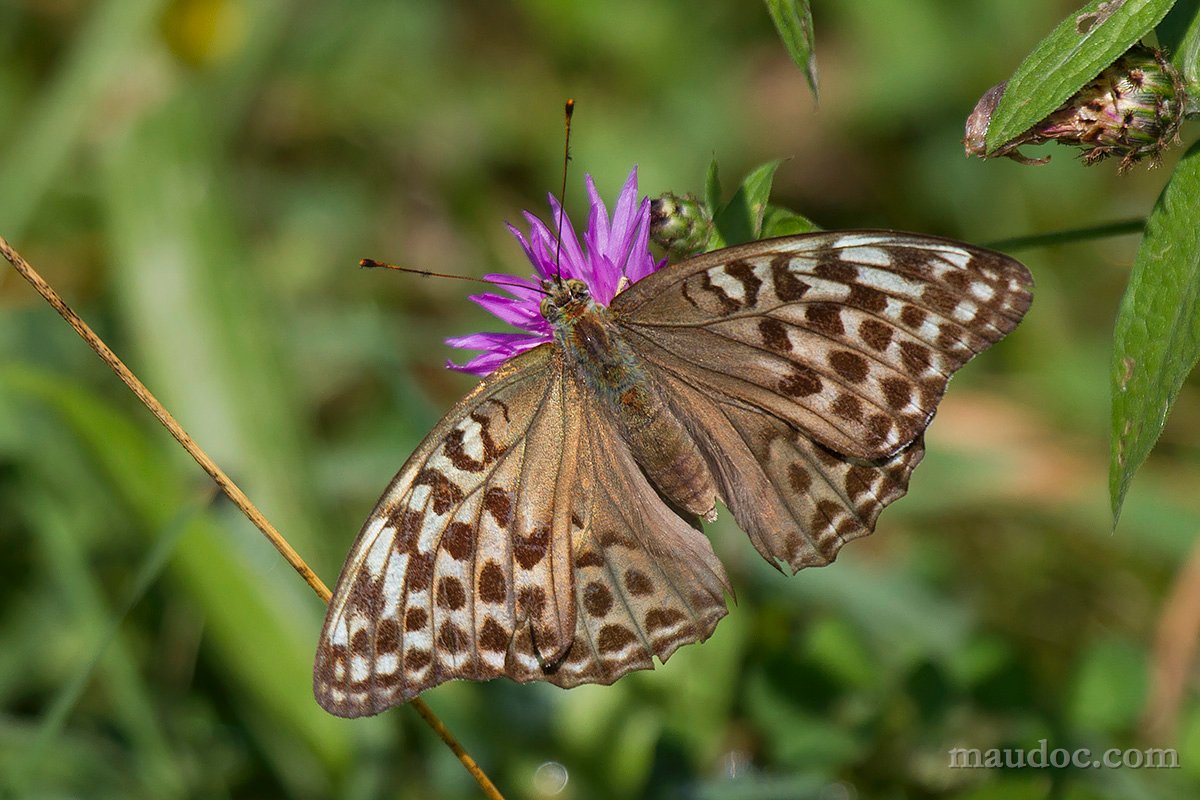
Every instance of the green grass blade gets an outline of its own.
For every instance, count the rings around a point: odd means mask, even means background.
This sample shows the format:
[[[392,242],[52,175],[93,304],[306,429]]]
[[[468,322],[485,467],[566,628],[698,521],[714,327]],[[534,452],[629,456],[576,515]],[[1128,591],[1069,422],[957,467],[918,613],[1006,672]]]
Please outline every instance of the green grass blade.
[[[987,242],[982,245],[992,249],[1008,252],[1016,250],[1069,244],[1104,238],[1141,233],[1145,227],[1145,219],[1132,219],[1067,230],[1007,238]]]
[[[804,73],[814,96],[818,95],[818,83],[814,47],[814,33],[811,9],[809,0],[765,0],[768,10],[778,32],[792,60]]]
[[[292,398],[299,393],[290,365],[281,357],[279,335],[283,327],[270,283],[271,265],[256,261],[231,210],[236,206],[220,154],[221,142],[207,127],[198,102],[189,96],[155,111],[131,130],[126,141],[111,154],[105,176],[114,286],[122,311],[139,323],[133,331],[139,374],[199,442],[235,475],[255,476],[254,499],[301,552],[312,552],[318,545],[319,512],[309,492],[307,442]]]
[[[79,664],[68,682],[63,685],[42,717],[41,723],[19,762],[19,768],[9,775],[9,786],[20,786],[23,779],[36,773],[52,742],[56,742],[66,721],[82,696],[88,684],[117,635],[125,618],[162,574],[182,534],[187,530],[192,519],[211,502],[215,487],[205,493],[203,500],[182,509],[165,527],[142,562],[122,601],[110,615],[105,628],[98,634],[90,657]],[[178,794],[181,786],[175,785],[173,793]],[[86,578],[88,574],[85,569],[79,573]]]
[[[1026,57],[1011,79],[989,125],[986,141],[989,152],[1019,135],[1048,115],[1158,24],[1174,4],[1176,0],[1127,0],[1120,4],[1109,0],[1095,0],[1069,16]]]
[[[1111,374],[1112,398],[1110,480],[1110,497],[1114,520],[1118,516],[1130,482],[1156,442],[1183,382],[1200,357],[1200,210],[1200,145],[1194,145],[1178,164],[1147,223],[1146,229],[1117,318]]]
[[[218,519],[194,518],[170,565],[170,576],[205,614],[205,644],[220,661],[244,715],[265,720],[275,736],[303,743],[305,756],[292,771],[302,775],[322,765],[332,774],[340,773],[351,757],[351,731],[317,706],[311,695],[312,634],[319,626],[320,610],[316,600],[302,591],[292,591],[299,580],[278,559],[277,555],[243,518]],[[110,484],[114,501],[128,507],[144,533],[159,532],[169,519],[169,513],[189,501],[183,487],[195,483],[190,461],[182,478],[169,458],[171,443],[156,447],[153,439],[95,395],[26,366],[6,365],[0,372],[0,384],[54,412],[73,431]],[[168,440],[165,431],[154,434]]]
[[[96,6],[88,22],[82,29],[48,90],[41,94],[34,108],[21,120],[5,120],[19,129],[10,146],[0,156],[0,185],[9,189],[0,193],[0,223],[6,236],[14,241],[21,238],[27,224],[38,209],[40,199],[51,186],[58,172],[80,140],[89,133],[92,115],[105,97],[120,82],[128,79],[131,61],[145,46],[146,32],[167,4],[166,0],[111,0]]]
[[[154,704],[150,685],[139,671],[133,649],[121,640],[96,658],[103,678],[104,691],[113,709],[112,723],[130,740],[135,781],[163,797],[182,797],[185,790],[175,766],[176,758]],[[112,618],[103,590],[90,568],[88,548],[75,531],[79,528],[78,510],[61,506],[54,494],[34,488],[28,506],[50,576],[56,587],[67,617],[91,641],[100,641]]]

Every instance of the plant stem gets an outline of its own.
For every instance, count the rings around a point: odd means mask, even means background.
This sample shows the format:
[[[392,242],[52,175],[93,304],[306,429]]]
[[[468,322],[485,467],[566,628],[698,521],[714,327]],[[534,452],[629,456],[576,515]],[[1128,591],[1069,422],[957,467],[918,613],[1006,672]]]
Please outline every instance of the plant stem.
[[[997,250],[1008,251],[1055,245],[1130,234],[1142,232],[1146,220],[1139,218],[1093,226],[1040,234],[1014,237],[992,241],[983,246]]]
[[[167,410],[104,342],[66,303],[45,280],[4,238],[0,235],[0,253],[34,288],[84,340],[91,349],[107,364],[239,509],[262,533],[324,603],[328,603],[332,593],[310,567],[240,489],[191,437]],[[491,800],[504,800],[502,796],[488,777],[431,709],[418,697],[409,703],[451,750]]]

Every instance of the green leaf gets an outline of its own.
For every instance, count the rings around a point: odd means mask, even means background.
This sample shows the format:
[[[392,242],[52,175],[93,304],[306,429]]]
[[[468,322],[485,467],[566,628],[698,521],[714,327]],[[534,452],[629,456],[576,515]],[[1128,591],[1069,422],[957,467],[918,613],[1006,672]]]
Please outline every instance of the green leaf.
[[[722,720],[728,720],[737,704],[740,675],[752,645],[749,626],[728,626],[723,630],[718,629],[702,648],[682,649],[672,656],[673,671],[659,670],[644,673],[640,676],[642,685],[657,688],[664,700],[665,730],[674,740],[686,743],[688,751],[704,754],[704,758],[716,758],[723,750]]]
[[[319,513],[309,490],[303,424],[291,399],[299,392],[283,358],[279,333],[282,323],[268,298],[274,295],[269,267],[257,260],[233,210],[236,191],[221,156],[220,139],[201,121],[204,107],[195,97],[184,97],[144,115],[107,159],[104,182],[113,289],[123,312],[139,322],[131,331],[141,360],[139,375],[209,451],[220,453],[222,462],[255,477],[254,496],[299,551],[310,552],[321,542]]]
[[[1069,16],[1027,56],[1008,83],[1006,90],[990,122],[986,137],[988,153],[1018,136],[1052,112],[1156,26],[1169,11],[1175,0],[1093,0],[1081,10]]]
[[[172,578],[205,614],[205,643],[237,692],[240,714],[264,719],[309,759],[317,758],[331,771],[343,769],[352,756],[351,734],[340,722],[321,711],[311,699],[311,634],[320,619],[315,601],[299,607],[310,598],[287,587],[296,580],[285,571],[268,571],[276,556],[265,543],[253,541],[256,534],[248,523],[234,520],[238,539],[210,514],[191,519],[169,565]],[[159,430],[148,435],[95,395],[61,379],[19,364],[0,367],[0,388],[25,397],[56,414],[85,447],[112,487],[112,501],[128,507],[145,532],[156,534],[168,524],[177,509],[189,502],[174,468],[164,467],[167,436]],[[315,766],[307,763],[301,774],[319,774]],[[244,550],[233,544],[242,537],[251,542]],[[248,553],[257,553],[261,561],[250,560]]]
[[[814,95],[818,95],[818,84],[814,48],[814,36],[811,9],[809,0],[765,0],[768,10],[778,32],[793,61],[804,73]]]
[[[1067,706],[1068,720],[1077,730],[1117,734],[1135,725],[1144,703],[1147,686],[1147,656],[1134,643],[1122,640],[1103,640],[1094,644],[1085,652],[1072,681],[1072,696]]]
[[[107,613],[101,590],[87,566],[87,555],[71,529],[66,525],[61,511],[44,496],[36,496],[35,505],[40,504],[42,541],[48,552],[46,562],[52,565],[65,595],[74,601],[76,615],[85,618],[94,632],[95,641],[89,658],[81,660],[71,671],[71,679],[59,688],[14,769],[7,777],[11,786],[21,786],[20,781],[35,773],[46,754],[58,748],[66,722],[107,654],[122,649],[114,644],[124,620],[160,576],[192,518],[208,506],[215,491],[215,486],[200,502],[193,501],[182,508],[155,539],[137,571],[137,576],[124,592],[125,598],[119,607]],[[138,713],[144,721],[132,734],[144,738],[142,759],[158,770],[154,777],[158,782],[156,790],[182,797],[183,790],[170,762],[171,755],[164,736],[151,721],[156,718],[144,686],[132,676],[137,674],[128,652],[120,652],[116,658],[108,657],[109,672],[116,672],[113,662],[121,666],[117,701],[123,718]]]
[[[715,236],[719,236],[725,246],[753,241],[761,237],[764,216],[767,208],[773,177],[782,160],[776,160],[760,166],[749,173],[730,201],[718,210],[714,210],[714,220]]]
[[[813,232],[821,230],[819,226],[807,218],[788,209],[772,205],[768,205],[764,215],[761,230],[761,238],[769,238]]]
[[[76,148],[94,134],[94,121],[110,92],[119,90],[128,75],[130,60],[136,58],[163,11],[167,0],[137,0],[94,4],[85,24],[73,33],[73,45],[66,56],[55,61],[55,74],[22,116],[19,124],[12,124],[0,168],[0,186],[21,186],[21,192],[0,192],[0,224],[9,240],[19,240],[40,206],[41,199],[53,189],[56,178],[73,167],[70,160]],[[6,28],[14,24],[7,9],[4,15]]]
[[[816,620],[804,635],[804,647],[807,657],[836,679],[843,685],[861,688],[869,688],[878,684],[880,676],[876,661],[863,639],[861,632],[843,619],[831,617]]]
[[[1011,776],[1005,773],[1005,776],[993,783],[988,783],[971,789],[958,795],[959,800],[1039,800],[1050,796],[1051,783],[1040,775],[1019,775]]]
[[[720,208],[722,192],[717,161],[714,157],[709,165],[706,175],[704,193],[704,201],[715,218]]]
[[[1172,63],[1180,72],[1185,82],[1188,93],[1194,96],[1200,91],[1200,0],[1179,0],[1158,27],[1157,32],[1160,46],[1165,49]]]
[[[779,695],[777,688],[762,671],[750,674],[743,691],[744,712],[747,718],[763,735],[763,746],[775,761],[789,765],[792,769],[836,774],[839,768],[861,757],[864,746],[859,732],[839,726],[835,720],[799,707]]]
[[[815,570],[803,580],[788,581],[781,587],[785,598],[802,606],[817,603],[823,607],[836,608],[840,617],[849,621],[864,633],[869,647],[883,663],[907,665],[931,655],[941,660],[951,659],[966,646],[971,622],[970,614],[903,572],[887,572],[866,568],[851,561],[839,563],[837,570]],[[763,580],[776,578],[772,568],[763,563],[755,566]],[[937,626],[928,626],[928,619],[940,620]]]
[[[1184,379],[1200,357],[1200,228],[1195,221],[1200,218],[1200,144],[1193,145],[1178,164],[1149,219],[1118,314],[1111,373],[1112,397],[1112,430],[1110,472],[1110,497],[1115,521],[1134,473],[1143,463],[1157,439]]]

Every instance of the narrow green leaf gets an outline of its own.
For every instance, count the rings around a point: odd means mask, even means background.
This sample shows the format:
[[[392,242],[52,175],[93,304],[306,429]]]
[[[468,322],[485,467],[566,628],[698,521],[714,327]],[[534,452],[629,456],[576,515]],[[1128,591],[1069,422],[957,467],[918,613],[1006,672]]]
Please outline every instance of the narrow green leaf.
[[[706,175],[704,193],[704,201],[712,213],[714,217],[719,213],[722,193],[717,161],[714,157],[710,163]]]
[[[774,175],[782,161],[776,160],[760,166],[749,173],[728,204],[714,212],[714,228],[726,246],[752,241],[760,238]]]
[[[709,165],[705,180],[704,199],[714,221],[722,214],[725,206],[722,202],[722,190],[717,161],[715,156]],[[704,250],[708,252],[725,247],[727,243],[717,225],[713,224],[709,238]]]
[[[194,501],[182,508],[156,538],[153,545],[143,559],[120,605],[107,614],[108,620],[101,626],[98,619],[105,613],[100,591],[84,564],[86,559],[75,551],[80,548],[70,535],[65,535],[53,512],[45,511],[51,523],[42,520],[43,539],[48,541],[56,537],[58,550],[68,549],[70,557],[52,561],[60,575],[70,566],[70,594],[84,594],[86,611],[93,619],[96,638],[90,657],[76,665],[68,682],[62,685],[42,717],[35,736],[31,737],[16,770],[7,777],[17,786],[22,778],[34,775],[52,743],[57,747],[65,723],[83,695],[85,689],[115,640],[126,617],[161,575],[180,538],[194,517],[210,504],[215,486],[205,493],[202,502]],[[159,767],[157,789],[178,797],[182,791],[178,778],[165,765],[170,763],[165,743],[151,739],[157,758],[152,766]],[[155,715],[147,709],[145,717],[153,720]],[[158,732],[150,727],[153,736]],[[122,652],[122,659],[129,658]]]
[[[807,218],[788,209],[772,205],[768,205],[763,218],[760,238],[769,238],[813,232],[821,230],[819,226]]]
[[[138,323],[130,331],[142,361],[138,371],[189,431],[225,464],[254,477],[256,502],[271,510],[272,520],[300,551],[310,552],[319,544],[320,515],[309,492],[303,426],[292,398],[298,393],[278,339],[282,324],[269,299],[274,295],[269,268],[258,262],[233,210],[234,190],[218,137],[202,122],[205,105],[186,95],[145,115],[108,157],[104,174],[106,221],[110,244],[112,285],[122,312]]]
[[[1067,17],[1026,58],[1009,81],[1003,96],[990,122],[986,137],[986,148],[990,152],[1019,135],[1048,115],[1154,28],[1173,6],[1176,0],[1093,0],[1083,8]]]
[[[1142,233],[1145,226],[1145,219],[1131,219],[1121,221],[1032,235],[1002,238],[981,244],[985,247],[1006,252],[1010,252],[1015,250],[1054,246],[1111,237]]]
[[[37,93],[35,101],[21,120],[9,120],[7,146],[0,161],[0,186],[20,187],[20,191],[0,192],[0,222],[7,237],[18,242],[39,207],[40,200],[51,188],[56,177],[68,163],[74,147],[94,134],[94,116],[105,100],[128,76],[131,62],[148,39],[147,30],[153,30],[155,21],[162,15],[166,0],[129,0],[125,2],[93,3],[86,22],[74,35],[73,47],[65,48],[66,55],[49,62],[58,65],[54,76],[45,89]]]
[[[793,61],[804,73],[814,95],[818,95],[818,83],[814,47],[814,36],[811,9],[809,0],[765,0],[768,10],[778,32]]]
[[[243,714],[267,719],[273,728],[306,745],[308,757],[316,756],[329,770],[342,770],[352,755],[350,731],[317,707],[311,698],[311,634],[319,623],[319,613],[304,593],[288,587],[297,579],[282,570],[263,571],[276,557],[246,523],[235,521],[236,535],[218,520],[207,515],[193,518],[179,541],[170,566],[172,577],[206,614],[206,640],[238,694]],[[0,364],[0,385],[53,411],[81,441],[111,485],[114,502],[127,506],[144,531],[157,533],[168,523],[173,510],[189,502],[174,468],[164,468],[167,436],[159,430],[149,435],[92,393],[38,370],[21,365]],[[233,544],[251,536],[244,551]],[[263,561],[250,561],[255,552]]]
[[[1110,473],[1110,495],[1115,522],[1132,477],[1153,448],[1184,379],[1200,358],[1200,228],[1195,221],[1200,218],[1200,144],[1196,144],[1182,157],[1148,221],[1116,323],[1111,377],[1113,398]]]
[[[1200,0],[1179,0],[1158,27],[1157,33],[1160,46],[1165,49],[1172,63],[1180,72],[1185,82],[1189,95],[1195,96],[1200,90]]]

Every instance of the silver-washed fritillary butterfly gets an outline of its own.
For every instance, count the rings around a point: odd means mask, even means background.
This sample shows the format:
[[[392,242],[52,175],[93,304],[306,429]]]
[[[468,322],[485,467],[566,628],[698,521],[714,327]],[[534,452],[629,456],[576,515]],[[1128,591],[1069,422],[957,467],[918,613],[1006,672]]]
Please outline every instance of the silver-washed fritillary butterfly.
[[[697,520],[714,518],[720,500],[766,560],[793,570],[830,563],[845,542],[870,533],[882,508],[902,496],[923,452],[922,436],[953,372],[1015,328],[1030,304],[1031,274],[1013,258],[955,241],[887,231],[830,232],[787,237],[732,247],[633,276],[632,258],[650,259],[643,234],[648,207],[627,201],[628,184],[612,223],[588,229],[586,252],[564,231],[561,268],[548,275],[549,243],[544,225],[521,241],[543,277],[507,309],[527,339],[487,339],[502,350],[499,366],[441,420],[394,478],[355,541],[330,603],[316,658],[314,684],[318,702],[333,714],[350,717],[379,713],[449,679],[547,681],[564,687],[612,681],[709,636],[725,613],[728,580]]]

